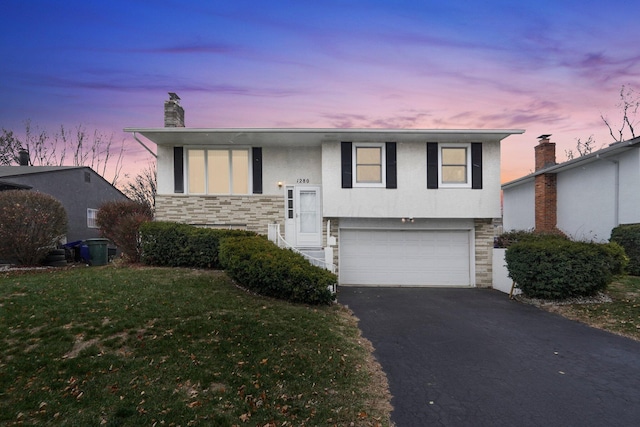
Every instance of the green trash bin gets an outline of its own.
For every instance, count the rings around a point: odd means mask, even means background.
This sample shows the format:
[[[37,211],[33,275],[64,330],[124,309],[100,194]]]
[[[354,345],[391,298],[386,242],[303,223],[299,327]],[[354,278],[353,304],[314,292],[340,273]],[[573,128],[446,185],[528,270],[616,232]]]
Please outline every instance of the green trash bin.
[[[93,238],[91,239],[87,239],[85,242],[89,249],[90,265],[95,266],[102,266],[108,264],[108,246],[109,240],[104,238]]]

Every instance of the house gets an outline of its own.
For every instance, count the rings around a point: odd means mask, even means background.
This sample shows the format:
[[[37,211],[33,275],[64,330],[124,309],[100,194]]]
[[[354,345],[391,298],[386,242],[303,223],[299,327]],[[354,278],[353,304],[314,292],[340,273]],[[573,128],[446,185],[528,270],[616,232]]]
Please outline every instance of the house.
[[[503,221],[505,230],[520,230],[535,229],[541,231],[551,231],[557,229],[577,240],[607,241],[610,237],[612,229],[621,224],[640,223],[640,137],[612,144],[605,148],[563,163],[556,163],[555,143],[550,142],[549,135],[543,135],[535,149],[535,172],[519,179],[506,183],[502,186],[504,212]]]
[[[8,189],[21,189],[49,194],[61,202],[67,212],[68,222],[67,243],[101,236],[95,222],[97,210],[104,202],[119,200],[127,200],[126,196],[89,167],[53,166],[28,166],[28,161],[19,166],[0,166],[0,191]]]
[[[165,103],[165,128],[127,128],[142,145],[139,134],[157,146],[157,172],[156,219],[181,222],[207,227],[240,228],[262,233],[316,257],[322,257],[337,269],[340,285],[431,285],[491,287],[493,219],[500,216],[500,144],[503,139],[524,130],[314,129],[184,128],[184,111],[176,94],[171,95]]]

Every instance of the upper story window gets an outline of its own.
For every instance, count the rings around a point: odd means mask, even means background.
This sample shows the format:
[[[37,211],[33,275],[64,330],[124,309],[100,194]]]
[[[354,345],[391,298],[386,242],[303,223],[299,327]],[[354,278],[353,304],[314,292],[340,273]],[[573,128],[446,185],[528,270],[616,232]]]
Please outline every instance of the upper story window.
[[[197,149],[189,149],[187,156],[188,182],[188,192],[192,194],[249,194],[249,152],[245,149],[217,149],[213,150]]]
[[[385,144],[373,143],[353,143],[353,170],[355,171],[353,187],[385,187],[385,169],[384,165],[385,153]]]
[[[87,208],[87,227],[90,228],[99,228],[96,222],[98,209]]]
[[[440,145],[439,165],[440,171],[440,186],[445,187],[471,187],[471,151],[468,144],[454,146]]]

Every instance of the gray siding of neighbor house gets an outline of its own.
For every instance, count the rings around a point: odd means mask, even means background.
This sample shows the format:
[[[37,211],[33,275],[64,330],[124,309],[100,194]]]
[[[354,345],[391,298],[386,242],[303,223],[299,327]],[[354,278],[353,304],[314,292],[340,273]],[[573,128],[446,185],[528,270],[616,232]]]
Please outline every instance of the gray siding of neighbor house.
[[[32,173],[3,177],[2,180],[29,186],[33,189],[25,191],[36,191],[51,195],[62,203],[68,214],[68,226],[67,241],[71,242],[91,238],[100,237],[99,229],[87,227],[87,208],[99,209],[102,204],[109,201],[127,200],[127,197],[90,168],[86,167],[80,167]],[[32,168],[27,166],[14,168]]]

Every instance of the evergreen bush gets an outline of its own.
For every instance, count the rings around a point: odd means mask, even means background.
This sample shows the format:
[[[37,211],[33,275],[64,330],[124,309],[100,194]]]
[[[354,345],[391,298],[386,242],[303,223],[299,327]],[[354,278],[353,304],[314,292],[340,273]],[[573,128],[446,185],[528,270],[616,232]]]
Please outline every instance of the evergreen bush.
[[[9,190],[0,192],[0,259],[4,259],[24,265],[36,265],[43,261],[50,250],[56,247],[59,240],[63,238],[67,230],[67,213],[60,201],[47,194],[26,190]]]
[[[557,239],[562,240],[569,240],[569,238],[561,232],[559,230],[554,232],[539,232],[531,230],[514,230],[505,232],[495,238],[494,247],[499,248],[507,248],[513,244],[526,241],[549,240]]]
[[[317,305],[322,304],[328,304],[335,298],[329,288],[337,282],[336,276],[328,271],[310,264],[304,257],[289,250],[279,248],[262,236],[229,238],[222,240],[220,244],[220,262],[222,266],[231,277],[247,288],[259,294],[298,303]]]
[[[583,296],[590,296],[605,289],[615,276],[622,273],[626,263],[626,257],[621,246],[614,243],[604,244],[571,241],[554,237],[521,241],[512,245],[507,249],[505,258],[510,276],[526,296],[547,299],[562,299]]]
[[[629,224],[627,225],[620,225],[612,230],[610,241],[618,244],[623,247],[629,259],[629,263],[627,269],[628,274],[636,276],[640,276],[640,224]]]
[[[153,221],[143,224],[141,230],[142,262],[149,265],[173,267],[219,268],[218,255],[220,240],[225,237],[250,236],[255,236],[255,233],[241,230],[231,230],[209,229],[176,222]]]

